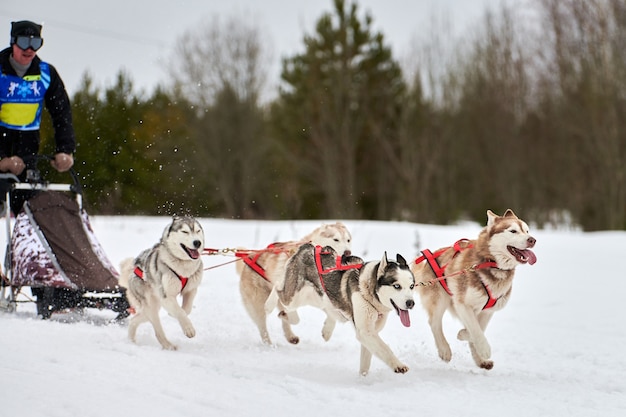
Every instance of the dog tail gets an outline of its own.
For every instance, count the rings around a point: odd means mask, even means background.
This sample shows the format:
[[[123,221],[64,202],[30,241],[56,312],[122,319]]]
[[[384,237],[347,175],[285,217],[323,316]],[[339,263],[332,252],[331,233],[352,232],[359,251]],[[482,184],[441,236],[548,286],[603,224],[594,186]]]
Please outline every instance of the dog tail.
[[[120,264],[120,268],[119,285],[125,288],[129,289],[129,282],[131,275],[133,272],[133,268],[134,258],[128,258],[123,260]]]

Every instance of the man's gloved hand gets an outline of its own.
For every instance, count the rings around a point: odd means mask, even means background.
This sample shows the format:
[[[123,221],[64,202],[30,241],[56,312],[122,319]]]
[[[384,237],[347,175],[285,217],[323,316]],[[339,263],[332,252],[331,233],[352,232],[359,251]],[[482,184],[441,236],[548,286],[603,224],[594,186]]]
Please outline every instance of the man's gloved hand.
[[[74,162],[73,156],[71,154],[63,153],[56,153],[54,159],[55,160],[51,160],[51,164],[53,168],[60,172],[65,172],[69,170],[73,166]]]
[[[0,172],[10,172],[16,176],[21,174],[25,168],[24,161],[20,157],[16,156],[9,157],[5,157],[0,160]]]

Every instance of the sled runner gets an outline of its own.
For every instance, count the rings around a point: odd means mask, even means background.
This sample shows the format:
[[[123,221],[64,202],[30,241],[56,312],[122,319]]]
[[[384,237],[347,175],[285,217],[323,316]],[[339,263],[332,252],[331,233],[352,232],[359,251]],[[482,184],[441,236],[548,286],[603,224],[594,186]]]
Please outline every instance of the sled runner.
[[[37,307],[37,314],[46,319],[59,310],[88,308],[109,309],[118,313],[117,319],[126,318],[129,306],[124,289],[118,285],[118,273],[110,262],[92,230],[87,213],[82,206],[82,190],[75,171],[70,170],[73,184],[53,184],[42,181],[37,170],[30,170],[24,183],[12,174],[0,173],[0,182],[6,190],[4,201],[7,241],[2,280],[0,310],[14,311],[18,303],[18,296],[24,287],[29,287]],[[12,220],[10,208],[12,197],[17,192],[26,192],[33,196],[26,200],[18,214]],[[48,160],[52,157],[39,156],[38,160]]]

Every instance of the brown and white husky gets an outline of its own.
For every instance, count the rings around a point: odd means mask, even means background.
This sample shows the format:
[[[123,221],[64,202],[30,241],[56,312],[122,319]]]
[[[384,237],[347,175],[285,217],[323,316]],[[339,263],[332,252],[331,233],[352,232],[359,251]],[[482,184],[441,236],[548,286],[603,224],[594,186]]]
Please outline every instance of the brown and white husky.
[[[460,240],[450,247],[440,249],[433,252],[426,250],[413,262],[411,269],[415,276],[417,289],[423,306],[428,313],[429,323],[433,334],[440,358],[447,362],[451,360],[452,352],[442,330],[442,318],[445,312],[449,311],[460,320],[464,327],[457,335],[458,340],[468,341],[474,361],[480,368],[492,369],[491,349],[484,332],[490,320],[495,312],[505,307],[510,297],[515,269],[519,264],[535,264],[537,256],[529,249],[535,247],[536,239],[530,235],[528,225],[516,216],[509,208],[501,217],[488,210],[486,227],[482,230],[476,240]],[[434,285],[418,285],[421,283],[428,283]]]

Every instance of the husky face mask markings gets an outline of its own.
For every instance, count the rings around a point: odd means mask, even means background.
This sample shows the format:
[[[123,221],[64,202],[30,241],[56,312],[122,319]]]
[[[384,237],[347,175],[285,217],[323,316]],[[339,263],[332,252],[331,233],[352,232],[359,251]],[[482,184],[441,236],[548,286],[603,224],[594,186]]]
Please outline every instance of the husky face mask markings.
[[[178,218],[181,220],[173,222],[165,231],[162,238],[162,242],[167,242],[170,246],[171,252],[176,256],[182,259],[190,258],[195,260],[199,259],[201,251],[203,248],[203,231],[201,226],[198,222],[193,221],[189,218]],[[183,253],[181,253],[173,247],[174,242],[178,242]]]
[[[523,264],[528,263],[532,265],[536,262],[536,258],[533,252],[529,249],[534,247],[536,241],[529,233],[529,227],[525,222],[519,219],[509,209],[502,218],[488,210],[488,221],[487,226],[491,238],[489,244],[489,249],[498,265],[499,269],[513,269],[519,264]],[[499,219],[504,219],[509,220],[504,222]]]
[[[397,263],[386,263],[378,268],[383,270],[378,279],[377,295],[383,305],[391,310],[395,310],[404,326],[409,328],[410,324],[410,319],[409,310],[413,308],[415,304],[413,296],[414,292],[415,280],[413,275],[410,271],[405,259],[399,253],[397,256]]]
[[[495,214],[490,210],[487,211],[487,223],[476,240],[463,240],[463,244],[440,249],[433,253],[439,254],[436,261],[439,265],[438,273],[445,269],[443,276],[435,276],[433,267],[420,256],[412,264],[411,268],[417,280],[421,282],[438,279],[441,285],[423,286],[417,287],[422,303],[428,314],[431,328],[440,358],[447,362],[451,360],[452,352],[443,332],[442,317],[447,310],[459,319],[464,327],[458,332],[457,339],[468,342],[472,356],[476,364],[483,369],[490,369],[494,366],[491,357],[491,348],[485,336],[485,330],[494,313],[505,307],[510,297],[515,269],[518,265],[527,264],[533,265],[537,259],[531,248],[535,247],[536,239],[529,234],[528,225],[520,219],[509,208],[502,217]]]

